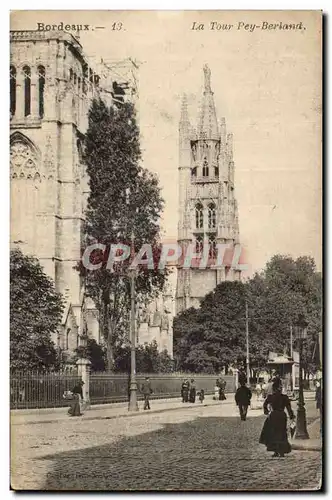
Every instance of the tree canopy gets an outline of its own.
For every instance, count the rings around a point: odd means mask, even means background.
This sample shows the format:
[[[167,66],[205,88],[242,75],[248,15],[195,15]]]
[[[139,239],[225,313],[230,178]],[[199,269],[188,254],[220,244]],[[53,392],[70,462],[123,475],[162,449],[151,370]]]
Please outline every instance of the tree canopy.
[[[86,347],[80,346],[75,350],[76,358],[87,358],[91,363],[90,368],[92,372],[100,371],[104,371],[106,366],[106,350],[103,345],[98,344],[95,339],[88,338]]]
[[[37,259],[23,255],[19,249],[11,250],[10,259],[10,356],[11,368],[18,369],[36,369],[57,368],[57,362],[55,346],[51,338],[52,334],[56,333],[61,323],[61,318],[63,310],[63,301],[61,295],[55,291],[54,283],[44,272]]]
[[[300,314],[304,316],[308,323],[308,336],[304,345],[304,363],[308,371],[315,371],[319,364],[319,350],[318,345],[319,333],[322,327],[322,281],[321,274],[317,272],[314,260],[310,257],[304,256],[294,259],[289,256],[275,255],[267,264],[263,272],[254,276],[248,283],[248,291],[250,314],[250,327],[251,337],[258,343],[264,342],[272,351],[290,354],[290,331],[296,323]],[[297,348],[295,337],[293,347]]]
[[[236,364],[242,361],[245,355],[245,285],[240,282],[223,282],[204,298],[199,309],[190,309],[177,316],[174,320],[173,326],[174,350],[177,361],[177,368],[184,371],[214,373],[218,372],[223,367],[227,367],[231,364]]]
[[[138,345],[136,349],[136,369],[137,373],[169,373],[173,371],[174,365],[173,361],[166,350],[159,352],[157,342],[153,341],[150,343],[146,343],[143,345]],[[129,344],[128,345],[120,346],[116,349],[115,363],[114,367],[115,371],[129,373],[131,364],[130,357],[131,353]]]
[[[222,368],[245,363],[246,355],[245,316],[245,305],[247,301],[248,311],[250,366],[258,370],[266,367],[269,351],[290,354],[290,329],[296,324],[299,314],[303,314],[308,322],[308,335],[304,347],[304,360],[307,371],[315,371],[319,364],[319,354],[318,339],[322,321],[322,284],[321,275],[316,270],[314,259],[305,256],[294,259],[288,256],[276,255],[267,264],[263,272],[258,273],[245,283],[235,282],[225,282],[220,284],[202,300],[200,308],[187,310],[178,315],[174,321],[174,351],[178,369],[216,373]],[[298,347],[294,338],[294,350]]]
[[[102,100],[93,100],[89,115],[89,125],[85,139],[85,161],[89,178],[90,191],[86,215],[84,248],[96,242],[106,245],[108,249],[111,244],[120,243],[130,244],[134,234],[134,247],[136,252],[146,243],[151,244],[155,255],[159,250],[159,220],[163,204],[157,177],[142,167],[139,135],[134,106],[130,103],[124,103],[108,108]],[[89,271],[81,266],[81,272],[85,278],[86,292],[94,301],[99,312],[102,333],[107,347],[107,368],[112,369],[114,362],[114,350],[118,342],[121,344],[129,329],[128,324],[130,305],[130,285],[128,269],[129,260],[115,265],[114,270],[106,268],[108,254],[106,250],[102,260],[103,264],[99,270]],[[142,266],[137,271],[135,282],[136,301],[145,303],[162,289],[167,273],[154,266],[153,270]]]

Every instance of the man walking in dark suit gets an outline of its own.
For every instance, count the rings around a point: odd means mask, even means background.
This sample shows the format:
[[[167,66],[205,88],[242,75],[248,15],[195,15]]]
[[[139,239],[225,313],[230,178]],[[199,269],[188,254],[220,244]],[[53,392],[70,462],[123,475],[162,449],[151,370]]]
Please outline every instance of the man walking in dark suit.
[[[149,400],[150,402],[150,396],[152,393],[151,385],[149,377],[145,377],[145,382],[143,383],[141,391],[144,396],[144,410],[150,410],[150,405]]]
[[[239,411],[242,422],[243,421],[247,420],[246,419],[248,407],[250,404],[252,394],[250,390],[246,385],[244,380],[242,380],[240,386],[237,390],[235,395],[235,399],[236,403],[239,408]]]

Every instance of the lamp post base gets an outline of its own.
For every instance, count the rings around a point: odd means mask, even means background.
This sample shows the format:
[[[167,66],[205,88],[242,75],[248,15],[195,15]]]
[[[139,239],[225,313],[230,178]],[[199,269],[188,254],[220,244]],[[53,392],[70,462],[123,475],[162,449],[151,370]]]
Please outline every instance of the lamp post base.
[[[307,430],[306,419],[306,412],[304,407],[302,408],[298,408],[297,414],[296,425],[296,429],[294,438],[297,439],[309,439],[309,435]]]
[[[128,408],[128,411],[139,411],[137,399],[137,384],[135,381],[130,383],[130,396]]]

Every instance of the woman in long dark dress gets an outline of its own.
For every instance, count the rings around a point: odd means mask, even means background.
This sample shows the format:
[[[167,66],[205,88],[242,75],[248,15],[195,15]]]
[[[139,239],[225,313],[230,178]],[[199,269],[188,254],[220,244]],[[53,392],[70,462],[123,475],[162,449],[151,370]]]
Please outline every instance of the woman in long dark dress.
[[[80,398],[83,399],[83,392],[82,387],[83,389],[84,382],[81,380],[73,389],[72,394],[73,392],[73,399],[70,407],[68,411],[69,415],[73,417],[74,416],[81,416],[82,414],[80,410]]]
[[[189,388],[190,383],[189,382],[187,379],[185,379],[182,384],[181,388],[181,392],[182,402],[188,402]]]
[[[189,402],[191,403],[195,403],[196,395],[196,387],[194,379],[191,379],[189,390]]]
[[[273,383],[273,393],[266,398],[263,406],[264,414],[268,416],[264,423],[259,442],[262,444],[266,445],[267,451],[274,451],[273,457],[282,457],[287,453],[291,453],[291,446],[287,437],[287,417],[285,411],[286,408],[290,419],[294,419],[294,414],[292,410],[290,401],[287,395],[282,394],[280,383]],[[268,407],[270,406],[272,410],[269,415]]]
[[[219,400],[223,401],[226,400],[225,392],[226,386],[227,385],[225,380],[221,379],[220,383],[219,396]]]

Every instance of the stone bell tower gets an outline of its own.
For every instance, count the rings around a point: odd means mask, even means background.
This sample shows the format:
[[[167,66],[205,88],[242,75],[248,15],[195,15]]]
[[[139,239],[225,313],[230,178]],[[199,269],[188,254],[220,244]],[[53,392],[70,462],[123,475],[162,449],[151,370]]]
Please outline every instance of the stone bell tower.
[[[219,244],[228,245],[234,248],[239,242],[238,206],[235,198],[234,183],[233,135],[226,132],[225,117],[218,123],[213,94],[211,87],[211,71],[206,64],[204,70],[204,88],[200,112],[196,129],[192,127],[189,118],[187,100],[183,98],[179,128],[179,208],[178,241],[184,252],[188,245],[193,245],[195,255],[200,256],[204,248],[208,248],[209,258],[215,259]],[[176,307],[177,313],[192,306],[198,307],[201,299],[221,282],[227,280],[239,280],[241,275],[239,270],[227,265],[214,270],[211,265],[202,270],[194,266],[186,269],[179,265],[178,270],[176,301]]]

